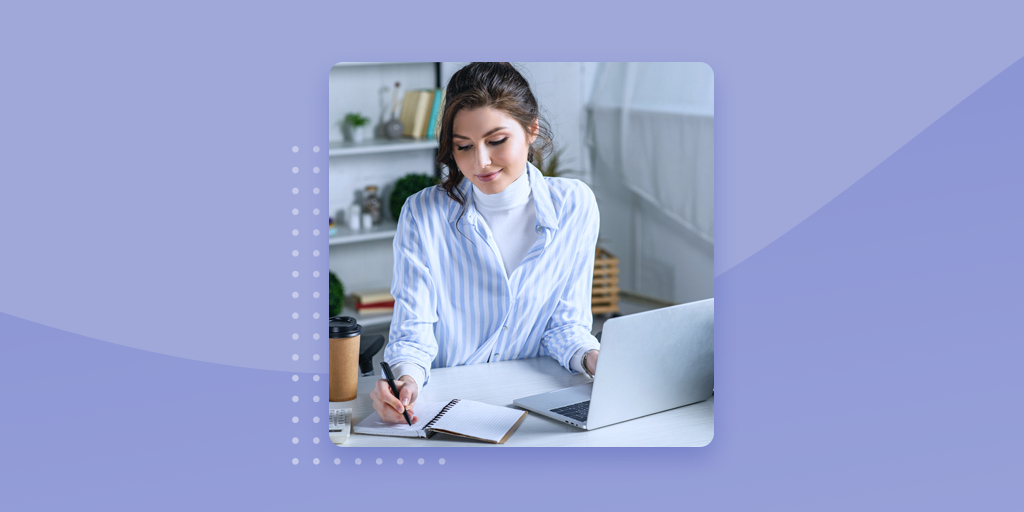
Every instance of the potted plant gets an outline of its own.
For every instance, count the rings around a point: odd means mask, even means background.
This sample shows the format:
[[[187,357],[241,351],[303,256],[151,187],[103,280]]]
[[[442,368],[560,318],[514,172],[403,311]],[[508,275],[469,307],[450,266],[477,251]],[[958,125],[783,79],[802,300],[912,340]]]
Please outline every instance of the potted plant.
[[[554,151],[549,160],[545,161],[541,154],[535,155],[535,165],[543,176],[552,177],[567,177],[578,173],[576,170],[564,169],[561,166],[561,157],[564,152],[564,148]]]
[[[329,313],[331,317],[338,316],[341,312],[344,300],[345,290],[343,284],[333,271],[329,271]]]
[[[363,141],[366,137],[366,132],[369,126],[370,118],[363,116],[358,113],[348,113],[345,117],[342,123],[342,131],[345,138],[349,141],[358,143]]]
[[[399,218],[400,212],[407,199],[414,194],[424,189],[438,184],[438,180],[428,175],[411,173],[406,175],[398,180],[395,184],[389,199],[390,210],[396,222]]]

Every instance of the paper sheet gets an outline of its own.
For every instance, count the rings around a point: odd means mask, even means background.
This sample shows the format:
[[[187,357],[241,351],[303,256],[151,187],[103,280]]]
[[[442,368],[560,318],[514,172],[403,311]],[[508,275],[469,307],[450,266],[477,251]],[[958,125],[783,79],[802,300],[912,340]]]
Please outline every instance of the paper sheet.
[[[410,437],[421,437],[425,435],[424,428],[449,402],[429,402],[417,401],[414,405],[414,413],[419,419],[410,426],[404,422],[398,423],[391,423],[383,421],[376,412],[373,413],[354,427],[353,432],[361,434],[384,435]]]
[[[443,430],[457,433],[466,436],[489,440],[496,442],[500,441],[510,429],[514,426],[522,415],[524,411],[473,401],[461,401],[444,415],[430,428],[434,430]]]

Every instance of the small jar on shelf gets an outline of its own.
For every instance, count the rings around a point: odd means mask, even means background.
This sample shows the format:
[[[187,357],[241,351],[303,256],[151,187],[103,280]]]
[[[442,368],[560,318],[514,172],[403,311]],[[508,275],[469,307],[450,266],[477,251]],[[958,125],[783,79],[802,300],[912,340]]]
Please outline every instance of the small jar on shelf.
[[[372,225],[379,225],[382,220],[382,213],[381,202],[377,195],[377,186],[367,186],[365,189],[363,205],[363,213],[372,215]]]

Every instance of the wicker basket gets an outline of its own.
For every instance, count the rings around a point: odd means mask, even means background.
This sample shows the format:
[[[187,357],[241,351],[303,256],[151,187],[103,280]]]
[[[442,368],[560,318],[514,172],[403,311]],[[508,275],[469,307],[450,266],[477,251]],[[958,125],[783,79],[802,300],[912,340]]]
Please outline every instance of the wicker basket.
[[[592,291],[592,311],[593,315],[616,313],[620,311],[618,303],[619,299],[619,269],[618,265],[619,260],[605,250],[598,248],[596,253]]]

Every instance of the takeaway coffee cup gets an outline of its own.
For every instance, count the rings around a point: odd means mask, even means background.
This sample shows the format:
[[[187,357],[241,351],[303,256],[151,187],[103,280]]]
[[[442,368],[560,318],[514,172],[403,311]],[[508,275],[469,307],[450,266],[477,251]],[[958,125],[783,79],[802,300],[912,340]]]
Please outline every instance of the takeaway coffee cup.
[[[350,401],[356,399],[359,373],[358,362],[362,328],[354,318],[346,316],[337,316],[330,319],[329,330],[330,334],[329,347],[329,402],[336,402]]]

